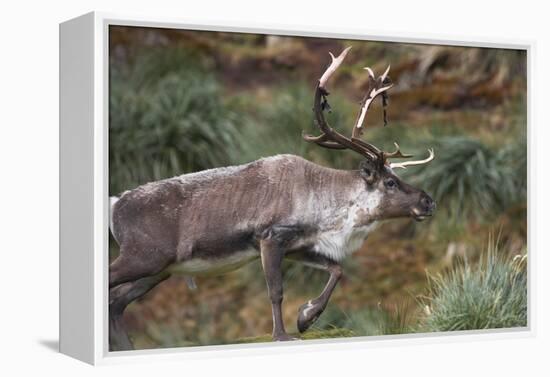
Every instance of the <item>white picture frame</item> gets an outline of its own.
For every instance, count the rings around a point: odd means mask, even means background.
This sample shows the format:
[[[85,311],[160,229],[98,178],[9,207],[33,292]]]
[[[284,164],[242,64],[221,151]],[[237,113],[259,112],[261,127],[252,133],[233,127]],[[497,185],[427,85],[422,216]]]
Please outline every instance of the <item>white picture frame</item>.
[[[458,37],[437,38],[413,33],[409,34],[364,33],[360,30],[325,30],[309,27],[223,23],[211,25],[190,20],[140,17],[92,12],[60,24],[60,340],[60,352],[91,364],[108,364],[140,360],[224,357],[235,355],[257,355],[269,353],[290,353],[332,349],[342,350],[359,347],[379,347],[390,343],[425,343],[475,340],[489,338],[532,337],[535,333],[533,282],[535,270],[531,266],[536,262],[536,251],[531,249],[528,263],[529,285],[529,320],[526,328],[429,334],[397,335],[393,336],[313,340],[297,342],[209,346],[131,351],[108,352],[108,286],[107,282],[108,254],[108,31],[109,25],[120,25],[215,31],[260,33],[299,36],[307,36],[463,46],[522,49],[527,51],[528,103],[527,107],[529,156],[532,151],[531,103],[532,57],[534,46],[533,41],[520,41],[472,39],[465,40]],[[528,241],[530,245],[532,229],[529,228]],[[528,211],[528,220],[532,219],[532,210]]]

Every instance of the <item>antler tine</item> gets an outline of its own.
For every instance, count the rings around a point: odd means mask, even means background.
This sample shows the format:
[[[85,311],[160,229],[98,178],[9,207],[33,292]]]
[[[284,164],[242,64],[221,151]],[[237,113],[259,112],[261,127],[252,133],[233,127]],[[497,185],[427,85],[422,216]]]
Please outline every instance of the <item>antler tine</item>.
[[[374,73],[370,67],[364,67],[364,69],[368,71],[370,78],[371,76],[374,80],[375,78],[375,77]]]
[[[339,56],[335,58],[333,54],[329,52],[332,60],[330,66],[326,70],[321,77],[319,81],[319,87],[326,90],[326,84],[329,79],[332,75],[338,68],[341,64],[351,48],[353,47],[349,46],[342,51]]]
[[[390,65],[389,64],[386,70],[380,78],[381,82],[383,83],[386,78],[388,74],[390,69]]]
[[[407,166],[409,166],[425,164],[433,160],[435,156],[434,151],[433,149],[428,149],[429,155],[426,159],[422,160],[409,161],[396,163],[390,163],[390,168],[394,169],[397,168],[401,168],[406,169]]]
[[[404,154],[400,151],[400,147],[397,142],[394,142],[394,144],[396,148],[397,149],[393,152],[387,153],[389,152],[383,152],[384,156],[384,160],[386,160],[390,158],[409,158],[413,157],[412,155]]]

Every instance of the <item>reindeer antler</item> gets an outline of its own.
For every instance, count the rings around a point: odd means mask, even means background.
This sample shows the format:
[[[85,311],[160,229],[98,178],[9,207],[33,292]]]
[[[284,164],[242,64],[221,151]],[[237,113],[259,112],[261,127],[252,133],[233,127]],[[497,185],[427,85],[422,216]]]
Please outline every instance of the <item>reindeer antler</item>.
[[[369,108],[374,99],[379,95],[384,95],[386,91],[390,89],[393,85],[389,79],[388,74],[390,67],[389,65],[383,75],[376,79],[373,71],[368,67],[363,68],[368,71],[369,75],[368,89],[367,93],[361,102],[361,107],[352,133],[354,138],[358,138],[363,132],[362,126],[366,115]]]
[[[401,168],[406,169],[406,165],[407,166],[419,165],[427,163],[433,160],[435,155],[433,149],[428,149],[429,155],[426,159],[422,160],[411,161],[407,161],[398,163],[390,163],[390,168],[394,169],[395,168]]]
[[[316,122],[322,133],[320,136],[313,136],[306,134],[303,135],[304,140],[315,143],[323,147],[333,149],[350,149],[355,151],[368,158],[375,160],[378,158],[377,151],[373,150],[354,142],[347,137],[339,133],[329,126],[324,117],[323,110],[328,106],[326,97],[330,94],[326,88],[327,82],[343,61],[351,47],[346,47],[337,58],[330,52],[331,59],[331,63],[320,78],[315,91],[314,106],[313,110],[315,115]]]
[[[325,119],[323,112],[328,106],[327,97],[329,93],[326,87],[328,81],[332,75],[342,63],[351,48],[352,47],[348,47],[342,51],[338,57],[329,52],[331,59],[331,63],[320,78],[315,91],[313,112],[314,111],[316,123],[321,130],[322,134],[318,136],[303,134],[304,141],[311,142],[323,147],[331,149],[351,149],[369,159],[377,162],[382,165],[388,165],[387,161],[391,158],[409,158],[413,156],[401,153],[399,145],[395,142],[396,150],[390,153],[382,151],[373,145],[360,139],[364,129],[363,124],[369,108],[372,103],[377,96],[382,95],[383,104],[385,108],[387,98],[386,92],[393,86],[388,75],[391,66],[388,66],[385,72],[377,78],[371,68],[367,67],[363,68],[369,73],[367,93],[361,102],[360,111],[353,129],[351,139],[345,136],[331,128]],[[424,160],[399,163],[389,164],[390,167],[396,167],[405,168],[405,166],[416,165],[428,162],[433,159],[433,150],[430,150],[430,157]],[[384,121],[386,124],[386,116],[384,108]]]

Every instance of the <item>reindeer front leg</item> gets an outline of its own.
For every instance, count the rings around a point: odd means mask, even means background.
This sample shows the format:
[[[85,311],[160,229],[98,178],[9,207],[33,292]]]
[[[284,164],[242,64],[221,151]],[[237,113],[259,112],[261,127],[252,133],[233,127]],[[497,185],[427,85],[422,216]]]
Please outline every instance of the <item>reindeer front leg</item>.
[[[336,262],[317,253],[305,252],[288,255],[288,258],[295,260],[311,267],[329,272],[329,279],[322,292],[317,298],[310,300],[299,308],[297,323],[297,327],[300,333],[306,331],[319,317],[325,309],[334,290],[342,275],[342,267]]]
[[[296,339],[286,333],[282,317],[283,284],[282,273],[282,260],[284,256],[284,251],[281,244],[273,238],[269,238],[260,242],[261,261],[265,276],[268,292],[272,307],[273,329],[272,338],[276,341],[283,341]]]

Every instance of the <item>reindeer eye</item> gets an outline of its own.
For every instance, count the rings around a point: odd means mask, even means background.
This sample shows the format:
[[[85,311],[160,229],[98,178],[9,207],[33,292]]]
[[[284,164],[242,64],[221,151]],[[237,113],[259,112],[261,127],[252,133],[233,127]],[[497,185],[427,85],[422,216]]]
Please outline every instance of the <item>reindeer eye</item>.
[[[386,187],[390,188],[394,188],[396,185],[396,184],[395,180],[391,179],[389,179],[385,181],[385,183]]]

